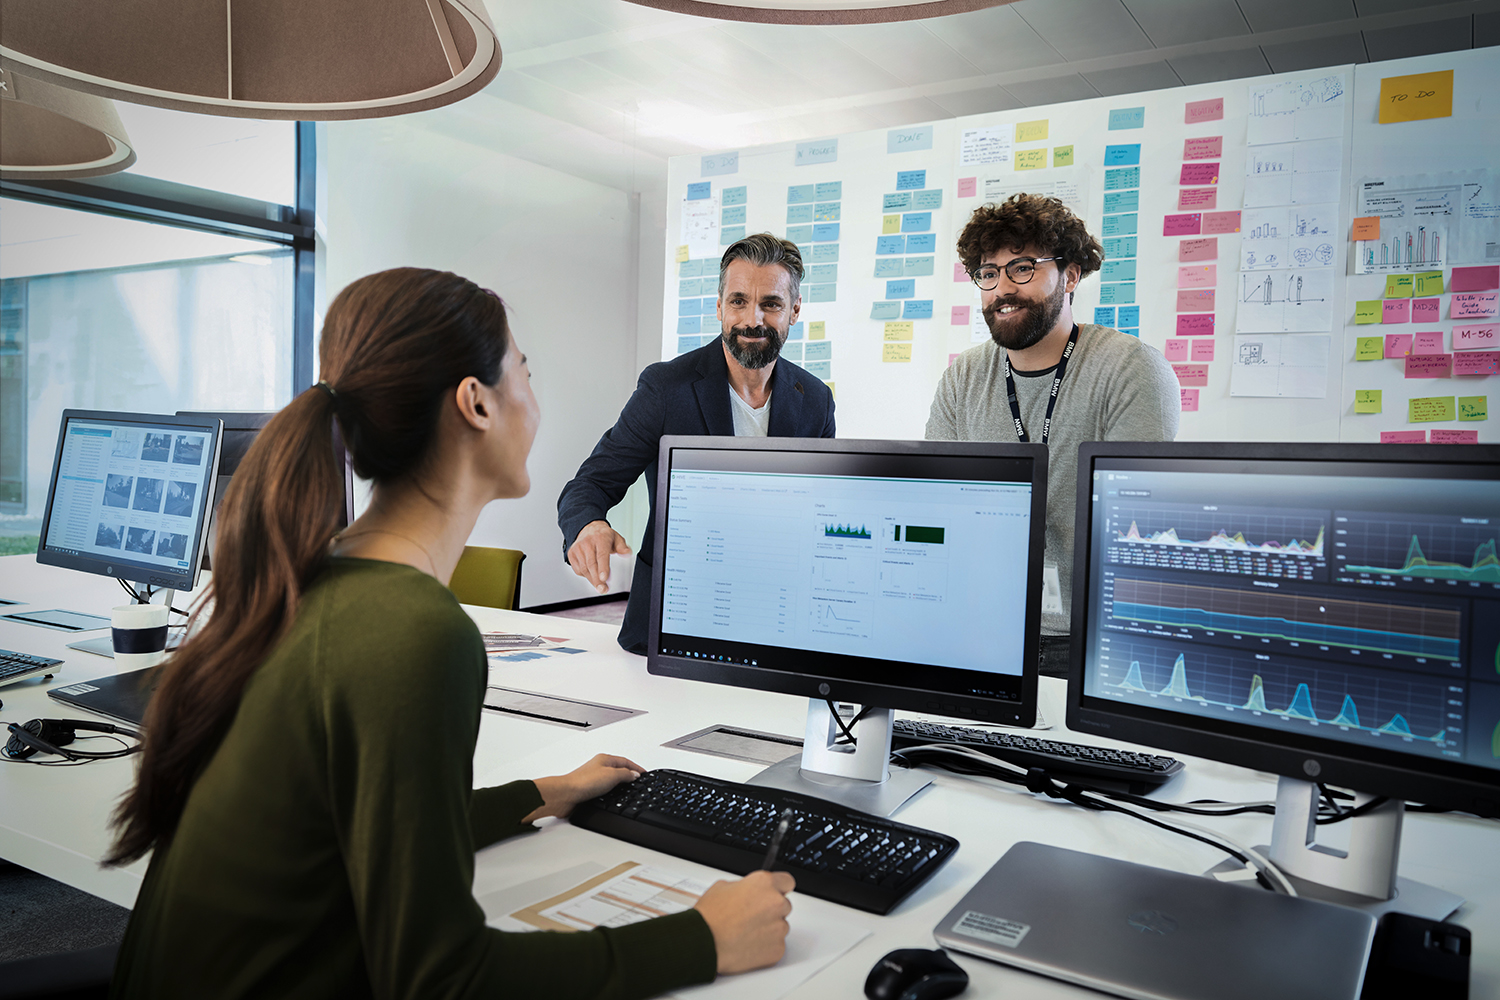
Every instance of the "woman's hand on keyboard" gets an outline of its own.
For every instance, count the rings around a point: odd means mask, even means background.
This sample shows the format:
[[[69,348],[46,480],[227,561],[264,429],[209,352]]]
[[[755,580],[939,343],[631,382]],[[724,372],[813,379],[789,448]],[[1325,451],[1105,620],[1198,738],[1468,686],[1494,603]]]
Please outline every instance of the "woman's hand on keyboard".
[[[584,765],[568,774],[535,779],[535,783],[544,800],[544,804],[526,816],[523,822],[529,823],[548,816],[566,817],[577,804],[600,796],[622,783],[636,780],[645,769],[627,758],[600,753]]]
[[[785,939],[789,929],[787,917],[793,907],[786,897],[795,887],[795,879],[786,872],[755,871],[738,881],[720,881],[711,886],[695,905],[712,932],[717,952],[717,970],[719,974],[738,973],[776,964],[785,954]]]

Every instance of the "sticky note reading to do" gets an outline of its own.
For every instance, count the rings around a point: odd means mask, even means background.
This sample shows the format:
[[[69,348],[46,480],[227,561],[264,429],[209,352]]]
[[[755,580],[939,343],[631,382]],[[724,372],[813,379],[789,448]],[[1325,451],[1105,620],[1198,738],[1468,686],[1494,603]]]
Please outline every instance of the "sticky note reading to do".
[[[1355,390],[1354,413],[1376,414],[1382,412],[1382,390],[1376,389],[1367,389],[1363,390]]]
[[[1380,90],[1378,122],[1386,124],[1452,116],[1454,73],[1451,69],[1437,72],[1382,78]]]

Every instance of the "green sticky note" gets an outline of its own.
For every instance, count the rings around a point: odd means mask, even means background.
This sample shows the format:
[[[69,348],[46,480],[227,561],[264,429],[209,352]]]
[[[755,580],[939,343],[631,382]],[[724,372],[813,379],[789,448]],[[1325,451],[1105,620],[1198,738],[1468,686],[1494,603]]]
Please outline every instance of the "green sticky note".
[[[1487,396],[1469,396],[1467,397],[1458,397],[1458,420],[1463,421],[1478,421],[1487,420]]]
[[[1413,297],[1414,276],[1409,274],[1392,274],[1387,276],[1384,298],[1409,298]]]
[[[1381,360],[1384,352],[1383,337],[1363,337],[1357,338],[1357,345],[1355,359],[1359,361]]]
[[[1415,274],[1415,296],[1420,297],[1428,297],[1442,294],[1444,290],[1443,275],[1441,271],[1431,271]],[[1388,287],[1390,278],[1395,276],[1388,276]]]
[[[1382,390],[1371,389],[1369,390],[1355,390],[1354,413],[1379,414],[1382,410]]]
[[[1071,166],[1074,162],[1074,145],[1066,145],[1064,146],[1058,146],[1053,148],[1053,167]]]
[[[1356,301],[1355,320],[1355,325],[1376,324],[1381,324],[1383,315],[1383,300]]]
[[[1409,400],[1408,422],[1450,421],[1456,418],[1455,397],[1415,397]]]

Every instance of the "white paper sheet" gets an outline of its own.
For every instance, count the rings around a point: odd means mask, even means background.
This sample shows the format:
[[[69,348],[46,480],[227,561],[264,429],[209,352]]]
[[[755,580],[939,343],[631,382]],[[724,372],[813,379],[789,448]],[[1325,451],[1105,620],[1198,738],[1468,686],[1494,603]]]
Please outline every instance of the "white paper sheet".
[[[1231,396],[1322,398],[1327,396],[1329,336],[1265,335],[1237,335],[1234,339],[1234,354],[1231,367]]]

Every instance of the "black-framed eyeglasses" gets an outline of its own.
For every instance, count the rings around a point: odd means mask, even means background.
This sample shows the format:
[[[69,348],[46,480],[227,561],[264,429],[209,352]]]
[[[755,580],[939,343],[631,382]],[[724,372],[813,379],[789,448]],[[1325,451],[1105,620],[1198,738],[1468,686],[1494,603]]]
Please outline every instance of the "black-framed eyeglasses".
[[[1044,258],[1018,257],[1004,264],[1003,271],[1013,284],[1026,284],[1032,280],[1036,272],[1036,265],[1043,262],[1064,260],[1061,256],[1043,257]],[[998,285],[1002,268],[995,265],[986,264],[981,266],[972,276],[974,283],[981,289],[987,291],[994,290]]]

